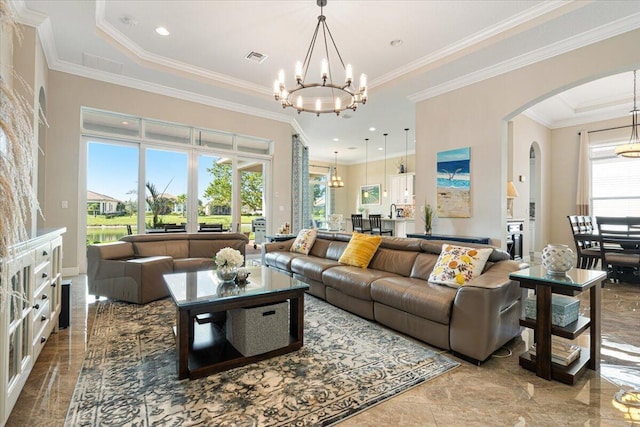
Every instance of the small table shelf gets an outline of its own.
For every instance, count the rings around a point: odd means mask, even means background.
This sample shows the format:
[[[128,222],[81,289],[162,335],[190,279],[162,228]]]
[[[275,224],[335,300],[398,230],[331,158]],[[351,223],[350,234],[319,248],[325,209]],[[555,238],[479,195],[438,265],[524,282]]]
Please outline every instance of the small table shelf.
[[[600,310],[601,284],[607,277],[605,272],[592,270],[572,269],[565,275],[549,275],[542,266],[535,266],[509,274],[510,278],[519,282],[521,287],[535,289],[536,295],[536,319],[526,318],[520,319],[520,325],[533,329],[537,350],[537,356],[532,356],[528,351],[522,354],[519,359],[519,364],[524,368],[535,372],[537,376],[549,380],[553,379],[568,384],[573,385],[586,369],[598,370],[600,362],[601,333],[600,328]],[[552,325],[552,293],[567,295],[577,295],[587,290],[590,294],[590,317],[579,316],[577,320],[568,325],[563,327]],[[554,335],[573,340],[582,334],[587,328],[590,332],[590,344],[588,349],[582,348],[578,359],[568,366],[552,363],[551,342]]]

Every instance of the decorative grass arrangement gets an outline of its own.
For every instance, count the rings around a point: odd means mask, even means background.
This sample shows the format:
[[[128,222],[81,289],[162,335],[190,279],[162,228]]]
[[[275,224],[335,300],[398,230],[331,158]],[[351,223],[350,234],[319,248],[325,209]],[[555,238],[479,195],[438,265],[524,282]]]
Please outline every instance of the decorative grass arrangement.
[[[28,238],[27,224],[32,212],[38,209],[37,194],[32,185],[33,157],[33,146],[34,140],[33,129],[29,116],[32,108],[25,98],[20,95],[0,75],[0,201],[0,258],[6,258],[18,255],[19,249],[16,245]],[[21,41],[21,35],[13,17],[12,12],[6,0],[0,0],[0,24],[6,32]],[[30,92],[27,83],[15,74],[13,79]],[[4,268],[2,274],[6,274],[8,269]]]

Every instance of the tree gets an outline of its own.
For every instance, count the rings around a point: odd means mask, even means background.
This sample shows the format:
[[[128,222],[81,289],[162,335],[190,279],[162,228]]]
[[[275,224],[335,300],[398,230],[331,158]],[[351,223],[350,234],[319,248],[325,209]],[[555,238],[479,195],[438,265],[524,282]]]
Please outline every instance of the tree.
[[[242,205],[247,207],[250,212],[262,211],[263,193],[264,188],[263,181],[263,176],[261,172],[241,172],[241,191]]]
[[[218,163],[214,161],[211,168],[207,168],[207,172],[212,175],[212,179],[205,191],[204,196],[210,199],[212,206],[226,207],[231,208],[232,169],[232,165],[227,163]]]
[[[153,215],[152,220],[152,228],[157,228],[162,224],[159,220],[159,215],[168,213],[170,211],[169,200],[163,195],[173,179],[171,179],[165,188],[160,194],[154,184],[150,182],[146,182],[146,187],[150,194],[150,195],[147,199],[147,203],[148,203]]]
[[[231,208],[232,196],[232,165],[229,163],[219,163],[213,162],[212,166],[206,170],[212,175],[212,179],[209,185],[205,191],[204,196],[210,199],[212,207],[222,207]],[[262,173],[246,171],[241,173],[241,186],[240,191],[241,195],[242,205],[251,212],[262,211],[262,204],[264,187]]]
[[[186,216],[186,209],[187,195],[183,193],[177,196],[177,202],[180,206],[181,204],[181,210],[182,216]]]
[[[100,204],[96,202],[92,203],[91,202],[88,206],[88,211],[89,213],[93,213],[93,216],[96,217],[100,209]]]

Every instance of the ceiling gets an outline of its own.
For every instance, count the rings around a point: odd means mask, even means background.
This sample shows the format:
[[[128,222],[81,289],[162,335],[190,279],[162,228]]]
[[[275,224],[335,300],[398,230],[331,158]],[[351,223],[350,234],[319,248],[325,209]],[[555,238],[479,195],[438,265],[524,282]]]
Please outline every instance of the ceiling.
[[[369,101],[354,112],[320,115],[284,110],[272,97],[272,86],[280,69],[284,69],[292,86],[294,62],[304,59],[320,10],[313,0],[250,1],[48,0],[13,0],[20,22],[38,27],[48,65],[52,69],[291,123],[310,148],[311,159],[333,161],[333,152],[338,150],[340,163],[360,163],[364,156],[364,138],[371,138],[369,159],[382,158],[382,152],[372,149],[384,145],[383,133],[388,133],[388,156],[405,154],[405,128],[410,128],[408,135],[409,152],[414,152],[415,103],[550,57],[640,27],[640,1],[413,1],[329,0],[323,14],[345,62],[353,65],[355,77],[365,71],[369,84]],[[551,128],[627,114],[631,106],[633,80],[628,73],[579,86],[532,107],[525,113]],[[244,58],[252,50],[268,56],[261,64]],[[161,36],[154,31],[159,25],[168,29],[171,35]],[[309,73],[319,72],[320,65],[311,64]],[[391,46],[392,40],[403,40],[399,46]]]

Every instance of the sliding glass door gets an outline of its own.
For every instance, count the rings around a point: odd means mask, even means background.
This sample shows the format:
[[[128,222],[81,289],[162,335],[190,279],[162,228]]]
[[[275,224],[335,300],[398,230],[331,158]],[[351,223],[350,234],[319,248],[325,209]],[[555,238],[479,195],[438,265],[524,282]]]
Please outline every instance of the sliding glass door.
[[[156,231],[171,227],[183,227],[187,230],[188,182],[188,153],[166,149],[145,148],[145,229]]]
[[[137,145],[123,144],[112,141],[106,141],[90,140],[87,145],[86,240],[88,244],[102,242],[114,241],[127,234],[130,227],[132,233],[137,233],[138,215],[139,211],[137,197],[139,149]]]

